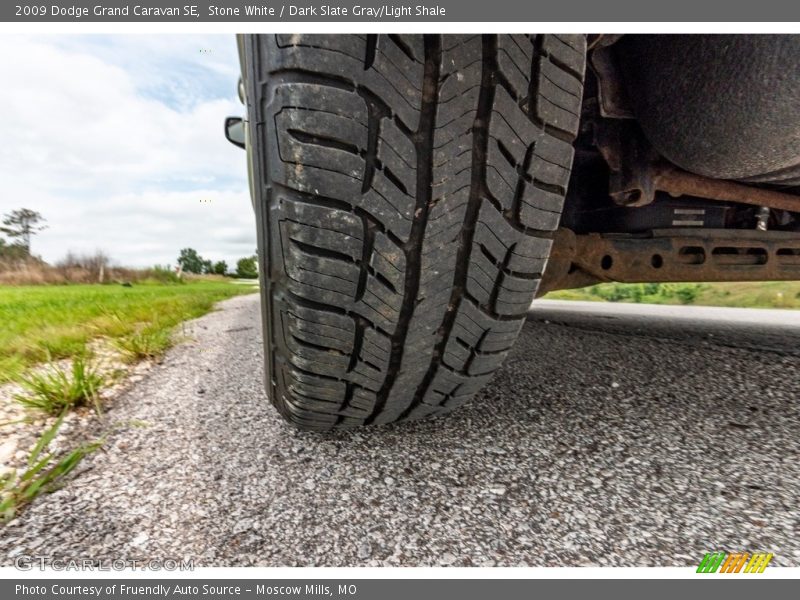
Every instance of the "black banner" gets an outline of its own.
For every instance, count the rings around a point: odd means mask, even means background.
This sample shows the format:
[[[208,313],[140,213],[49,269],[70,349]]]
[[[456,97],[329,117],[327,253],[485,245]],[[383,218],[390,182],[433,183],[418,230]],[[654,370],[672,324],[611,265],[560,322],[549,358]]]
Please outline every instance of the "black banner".
[[[475,0],[417,0],[408,3],[373,0],[345,0],[290,2],[279,0],[184,0],[180,1],[156,0],[51,0],[44,2],[18,0],[0,3],[0,21],[21,22],[249,22],[257,23],[284,22],[374,22],[378,23],[405,22],[664,22],[790,22],[800,20],[800,4],[776,0],[753,2],[734,0],[728,2],[675,0],[668,2],[643,2],[635,0],[607,0],[600,2],[589,0],[492,0],[486,3]]]
[[[286,600],[320,600],[326,598],[337,600],[440,600],[444,598],[457,598],[461,600],[483,600],[491,598],[532,600],[538,598],[557,597],[593,598],[606,596],[673,600],[677,598],[724,597],[729,600],[740,598],[752,599],[757,594],[774,598],[790,597],[789,591],[797,586],[795,581],[742,576],[699,575],[694,580],[530,580],[477,580],[433,579],[429,580],[387,579],[353,580],[343,579],[316,580],[312,579],[272,580],[239,579],[235,580],[194,579],[178,580],[136,578],[127,580],[98,579],[94,580],[65,579],[60,581],[43,579],[25,582],[8,580],[0,582],[0,597],[5,599],[68,600],[158,600],[188,598],[259,600],[266,598],[280,598]]]

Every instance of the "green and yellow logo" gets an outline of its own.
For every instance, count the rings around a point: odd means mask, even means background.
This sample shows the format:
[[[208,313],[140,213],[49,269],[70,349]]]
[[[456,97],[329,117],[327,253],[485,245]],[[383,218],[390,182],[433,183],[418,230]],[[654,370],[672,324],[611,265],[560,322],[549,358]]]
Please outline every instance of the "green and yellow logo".
[[[769,563],[773,557],[773,553],[753,553],[752,555],[746,552],[739,553],[714,552],[705,554],[697,569],[696,573],[763,573]]]

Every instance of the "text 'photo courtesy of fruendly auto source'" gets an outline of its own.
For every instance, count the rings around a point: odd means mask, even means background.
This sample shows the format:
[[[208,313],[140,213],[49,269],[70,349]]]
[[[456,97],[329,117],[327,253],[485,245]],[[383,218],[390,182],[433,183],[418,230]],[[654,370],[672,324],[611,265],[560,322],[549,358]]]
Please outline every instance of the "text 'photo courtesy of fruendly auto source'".
[[[497,5],[235,2],[171,7],[168,3],[76,2],[3,6],[0,33],[0,568],[2,595],[10,598],[319,597],[532,597],[541,578],[574,594],[591,595],[587,579],[624,578],[639,598],[658,577],[671,598],[714,580],[733,595],[798,577],[800,562],[800,27],[788,17],[777,27],[747,19],[743,6],[733,7],[735,23],[693,22],[689,6],[674,8],[685,22],[654,23],[638,12],[611,23],[626,2],[612,2],[608,17],[592,3],[582,19],[578,0],[537,17],[537,6],[501,1]]]

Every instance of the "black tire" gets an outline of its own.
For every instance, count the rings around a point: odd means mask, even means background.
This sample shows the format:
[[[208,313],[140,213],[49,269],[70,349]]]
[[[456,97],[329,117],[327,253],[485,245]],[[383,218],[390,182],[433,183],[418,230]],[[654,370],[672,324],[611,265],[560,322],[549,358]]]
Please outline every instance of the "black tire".
[[[468,400],[488,381],[516,339],[543,272],[560,215],[572,164],[572,142],[578,130],[585,60],[584,36],[294,35],[258,36],[244,39],[251,153],[261,261],[268,395],[283,417],[301,428],[317,430],[391,422],[445,412]]]

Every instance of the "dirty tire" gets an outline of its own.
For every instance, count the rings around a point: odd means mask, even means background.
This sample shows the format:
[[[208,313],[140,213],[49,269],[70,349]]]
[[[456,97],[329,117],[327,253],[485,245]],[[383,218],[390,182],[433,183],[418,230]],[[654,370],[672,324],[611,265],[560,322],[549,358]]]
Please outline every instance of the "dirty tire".
[[[585,40],[582,36],[296,35],[247,36],[244,40],[255,202],[259,228],[268,394],[282,416],[302,429],[320,430],[386,423],[450,411],[473,396],[488,381],[515,342],[541,277],[559,221],[573,158],[572,142],[578,130],[585,60]]]

